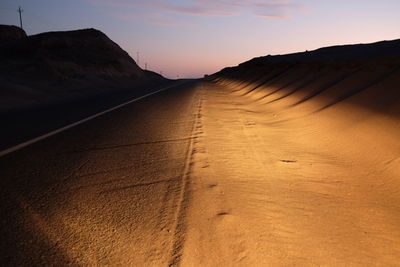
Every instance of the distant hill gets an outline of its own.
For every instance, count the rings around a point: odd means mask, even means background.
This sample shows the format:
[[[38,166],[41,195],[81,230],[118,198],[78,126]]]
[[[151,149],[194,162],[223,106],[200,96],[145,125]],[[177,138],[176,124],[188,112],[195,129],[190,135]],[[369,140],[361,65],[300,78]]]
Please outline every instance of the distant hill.
[[[14,26],[0,25],[0,109],[15,108],[54,102],[60,100],[72,99],[124,88],[134,89],[139,86],[162,83],[166,81],[161,75],[147,70],[142,70],[130,56],[114,42],[103,33],[95,29],[88,29],[59,32],[50,32],[27,36],[23,30]]]
[[[315,50],[281,55],[272,55],[257,57],[240,64],[236,67],[229,67],[216,74],[228,73],[230,71],[237,71],[241,69],[246,69],[250,68],[283,65],[296,65],[300,64],[317,65],[323,65],[358,64],[379,60],[379,61],[394,62],[398,62],[400,59],[400,39],[389,41],[384,41],[368,44],[364,44],[346,45],[326,47]]]

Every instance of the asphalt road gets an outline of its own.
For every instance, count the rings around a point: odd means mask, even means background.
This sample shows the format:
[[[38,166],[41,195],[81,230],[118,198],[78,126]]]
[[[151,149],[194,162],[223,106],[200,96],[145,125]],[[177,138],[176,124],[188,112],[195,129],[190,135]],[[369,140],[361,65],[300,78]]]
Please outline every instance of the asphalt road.
[[[56,103],[52,105],[44,105],[27,109],[17,110],[11,110],[7,112],[0,113],[0,120],[2,129],[0,132],[0,151],[24,142],[31,139],[42,135],[95,114],[146,94],[154,92],[162,88],[181,83],[186,80],[179,80],[177,81],[166,81],[159,85],[137,87],[133,89],[112,90],[107,92],[81,99]]]
[[[52,265],[116,265],[125,266],[174,264],[180,259],[181,235],[187,197],[186,184],[191,144],[194,139],[193,130],[197,109],[196,81],[155,94],[23,149],[0,158],[0,219],[0,234],[1,238],[0,261],[2,265],[23,266]]]

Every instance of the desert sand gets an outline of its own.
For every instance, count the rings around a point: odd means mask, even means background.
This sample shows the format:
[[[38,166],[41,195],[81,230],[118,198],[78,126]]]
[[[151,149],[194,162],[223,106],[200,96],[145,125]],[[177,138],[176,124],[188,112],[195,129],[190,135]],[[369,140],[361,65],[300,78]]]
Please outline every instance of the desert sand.
[[[270,57],[257,59],[220,72],[207,79],[166,91],[0,159],[2,204],[1,234],[4,238],[2,261],[9,264],[108,265],[140,266],[397,266],[400,261],[400,96],[399,92],[400,76],[398,57],[392,55],[357,57],[352,56],[332,61],[323,57],[293,59]]]
[[[202,85],[202,107],[199,117],[202,135],[195,147],[195,163],[193,170],[193,201],[189,210],[188,235],[183,255],[183,265],[212,266],[218,265],[271,266],[369,266],[373,265],[394,266],[400,262],[400,229],[398,224],[400,217],[399,198],[400,178],[400,72],[397,64],[387,60],[371,61],[365,58],[356,62],[340,60],[329,63],[305,62],[267,66],[265,73],[255,72],[262,67],[249,63],[216,75],[207,83]]]
[[[217,84],[204,84],[201,117],[198,123],[201,127],[202,134],[195,147],[193,174],[193,199],[188,214],[188,232],[183,255],[183,266],[308,266],[312,265],[337,266],[397,265],[400,259],[400,230],[398,226],[400,215],[399,207],[400,147],[398,140],[400,135],[399,106],[389,107],[390,113],[383,113],[365,108],[356,102],[379,96],[379,90],[387,90],[399,83],[398,76],[394,75],[385,85],[380,84],[353,98],[319,112],[315,112],[326,103],[317,101],[291,107],[305,92],[266,105],[267,102],[280,97],[284,93],[258,100],[275,88],[265,88],[245,96],[247,89],[236,91],[238,86],[222,79]]]

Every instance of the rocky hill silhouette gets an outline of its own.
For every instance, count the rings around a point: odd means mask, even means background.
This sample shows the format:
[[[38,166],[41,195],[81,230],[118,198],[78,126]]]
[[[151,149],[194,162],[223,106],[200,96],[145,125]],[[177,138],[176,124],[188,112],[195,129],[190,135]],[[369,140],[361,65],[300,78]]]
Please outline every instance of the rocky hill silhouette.
[[[0,109],[19,108],[75,99],[104,93],[112,90],[133,89],[167,82],[162,76],[150,71],[143,70],[136,63],[122,48],[97,29],[88,29],[59,32],[50,32],[29,36],[20,28],[13,26],[0,25],[0,80],[1,94]]]

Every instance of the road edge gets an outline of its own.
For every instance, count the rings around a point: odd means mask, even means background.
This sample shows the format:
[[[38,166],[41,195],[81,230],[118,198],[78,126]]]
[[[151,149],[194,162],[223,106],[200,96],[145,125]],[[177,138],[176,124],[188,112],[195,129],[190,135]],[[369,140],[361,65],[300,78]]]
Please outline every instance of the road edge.
[[[0,151],[0,158],[6,155],[17,151],[40,141],[72,128],[79,125],[103,115],[108,113],[145,98],[158,93],[184,84],[190,82],[186,80],[179,83],[173,84],[155,91],[133,99],[103,111],[90,116],[52,131],[29,140]]]

